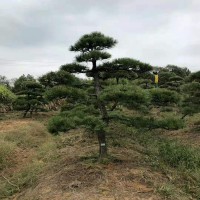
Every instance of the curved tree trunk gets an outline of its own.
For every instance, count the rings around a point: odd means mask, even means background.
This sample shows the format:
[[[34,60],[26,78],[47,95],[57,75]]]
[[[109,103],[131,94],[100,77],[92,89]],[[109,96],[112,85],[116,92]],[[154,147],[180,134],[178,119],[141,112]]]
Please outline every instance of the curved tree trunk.
[[[103,121],[108,124],[109,122],[108,114],[106,108],[104,104],[99,98],[100,93],[101,91],[101,87],[99,77],[99,73],[97,69],[96,62],[97,61],[94,61],[92,62],[93,66],[93,70],[92,68],[93,73],[94,83],[95,92],[97,99],[98,106],[102,117]],[[102,133],[98,133],[99,149],[99,154],[100,158],[106,157],[107,153],[106,133],[104,132],[100,132]]]

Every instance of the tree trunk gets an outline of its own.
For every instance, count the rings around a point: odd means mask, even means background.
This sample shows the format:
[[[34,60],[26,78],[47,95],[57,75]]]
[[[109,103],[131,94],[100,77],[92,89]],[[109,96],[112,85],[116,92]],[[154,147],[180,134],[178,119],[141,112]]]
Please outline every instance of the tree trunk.
[[[29,109],[27,109],[24,113],[23,117],[24,119],[29,111]]]
[[[118,85],[119,83],[119,78],[116,78],[116,81]]]
[[[29,104],[28,107],[25,111],[23,117],[24,118],[25,118],[31,107]]]
[[[99,148],[99,155],[100,159],[106,157],[107,155],[107,147],[106,140],[106,136],[105,132],[100,132],[102,133],[98,133]]]
[[[104,104],[99,98],[100,93],[101,91],[101,87],[99,79],[99,73],[97,69],[96,62],[97,61],[93,61],[93,71],[94,77],[93,75],[94,80],[95,94],[96,94],[98,106],[102,117],[102,119],[107,125],[109,122],[109,120],[106,108]],[[100,132],[102,133],[98,133],[99,149],[99,157],[102,158],[107,156],[107,150],[106,137],[106,133],[104,132]]]

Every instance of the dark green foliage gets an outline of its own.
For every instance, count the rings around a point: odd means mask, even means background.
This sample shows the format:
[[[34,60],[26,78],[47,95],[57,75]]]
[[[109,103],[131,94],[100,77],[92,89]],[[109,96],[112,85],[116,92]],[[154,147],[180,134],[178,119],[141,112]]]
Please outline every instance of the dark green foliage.
[[[60,132],[65,132],[71,129],[73,129],[79,127],[83,127],[87,129],[88,131],[92,132],[97,133],[101,131],[105,131],[105,125],[101,118],[98,117],[99,113],[94,107],[88,106],[79,106],[75,107],[70,109],[71,110],[61,112],[59,116],[56,116],[51,119],[48,125],[48,129],[51,133],[56,134],[58,134]]]
[[[174,117],[166,117],[166,118],[159,120],[158,121],[158,128],[161,128],[169,130],[176,130],[180,129],[184,127],[184,121],[178,118]]]
[[[177,92],[166,89],[156,88],[157,89],[153,89],[149,90],[151,97],[151,103],[154,105],[160,106],[164,106],[172,104],[177,104],[180,100],[180,96]]]
[[[53,87],[59,85],[74,85],[79,84],[79,79],[72,75],[68,72],[64,70],[60,70],[56,72],[50,72],[44,75],[39,78],[40,83],[46,87],[46,88]]]
[[[61,70],[63,70],[70,73],[84,73],[86,69],[86,67],[77,63],[73,63],[69,64],[66,64],[61,66]]]
[[[189,73],[191,73],[189,69],[185,67],[186,68],[182,68],[174,65],[168,65],[167,64],[166,69],[180,77],[184,78],[189,75],[191,74]]]
[[[171,141],[166,141],[166,142],[159,146],[159,155],[162,159],[165,162],[172,167],[177,167],[189,169],[196,169],[200,167],[200,156],[199,151],[196,150],[186,146],[175,143],[177,142]]]
[[[157,119],[153,117],[145,117],[141,116],[137,117],[128,117],[121,115],[112,115],[112,119],[118,121],[119,121],[129,126],[134,127],[138,129],[149,129],[147,130],[157,129],[176,130],[180,129],[184,127],[184,121],[176,117],[168,117],[161,119]]]
[[[182,68],[174,65],[169,65],[164,68],[160,68],[158,69],[159,81],[159,87],[162,88],[166,88],[172,90],[176,90],[174,91],[180,92],[180,87],[185,81],[191,72],[186,68]]]
[[[148,105],[150,101],[148,93],[144,90],[139,87],[125,84],[126,85],[122,85],[121,84],[114,86],[110,86],[105,89],[102,93],[101,95],[101,99],[106,102],[119,102],[119,104],[123,105],[129,108],[139,109],[144,108],[145,104],[146,106]]]
[[[200,111],[200,83],[198,82],[191,82],[193,83],[189,83],[184,85],[183,84],[182,91],[184,94],[184,98],[182,102],[182,111],[184,115],[183,117],[185,117],[187,115],[191,115],[195,113],[199,113]]]
[[[183,81],[183,78],[179,76],[173,76],[168,79],[172,82],[175,81],[173,82],[178,82]]]
[[[26,116],[29,111],[32,116],[33,111],[43,110],[42,105],[46,102],[43,96],[44,90],[41,84],[38,83],[34,81],[25,81],[21,83],[21,89],[17,94],[18,96],[15,102],[14,103],[14,107],[16,110],[20,110],[24,111],[24,117],[26,117]]]
[[[75,51],[84,53],[86,52],[97,51],[101,51],[105,49],[108,49],[114,46],[117,42],[117,41],[110,37],[108,37],[103,34],[99,32],[94,32],[90,34],[86,34],[81,37],[74,45],[70,47],[70,51]]]
[[[198,72],[192,73],[189,77],[190,81],[193,81],[200,82],[200,71],[196,71]]]
[[[48,124],[48,128],[49,132],[56,135],[57,134],[60,132],[65,132],[71,129],[75,128],[75,123],[74,125],[72,121],[68,121],[70,120],[67,118],[65,118],[61,116],[56,116],[51,119],[50,120]]]
[[[33,76],[32,77],[29,73],[27,76],[23,75],[21,76],[17,79],[16,80],[14,83],[14,87],[13,90],[14,92],[18,92],[25,89],[26,85],[25,87],[25,83],[28,81],[32,82],[36,82],[36,81]]]
[[[112,56],[109,53],[96,50],[92,50],[92,51],[76,56],[76,61],[79,62],[92,62],[94,60],[104,60],[109,58]]]
[[[109,63],[110,62],[105,63],[99,67],[99,71],[103,71],[101,73],[101,78],[104,79],[112,78],[116,78],[118,84],[119,80],[119,79],[124,78],[131,80],[132,78],[132,80],[139,77],[145,77],[147,73],[148,74],[151,69],[152,71],[152,66],[151,66],[148,64],[141,62],[141,61],[129,58],[118,58],[120,59],[116,59]]]
[[[56,99],[61,99],[65,98],[68,102],[71,102],[75,104],[75,103],[79,101],[83,101],[83,103],[86,99],[86,92],[85,92],[82,90],[77,88],[64,86],[65,85],[58,85],[60,86],[56,86],[47,90],[46,89],[45,96],[49,101]]]
[[[162,86],[163,87],[167,87],[167,85],[166,85],[169,81],[170,83],[170,78],[174,77],[177,75],[175,73],[167,71],[163,71],[159,72],[159,82],[160,88]]]

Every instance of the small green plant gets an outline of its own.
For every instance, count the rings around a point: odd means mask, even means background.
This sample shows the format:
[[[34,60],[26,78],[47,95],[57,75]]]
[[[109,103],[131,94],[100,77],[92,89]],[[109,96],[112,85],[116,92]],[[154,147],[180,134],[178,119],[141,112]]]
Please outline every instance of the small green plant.
[[[173,185],[169,184],[165,184],[161,186],[156,190],[160,193],[160,194],[168,198],[169,198],[175,195],[175,189]]]

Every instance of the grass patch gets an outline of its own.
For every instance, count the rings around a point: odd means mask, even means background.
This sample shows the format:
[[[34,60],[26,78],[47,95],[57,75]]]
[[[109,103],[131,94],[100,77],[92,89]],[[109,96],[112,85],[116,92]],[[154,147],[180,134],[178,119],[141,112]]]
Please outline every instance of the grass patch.
[[[40,146],[37,151],[37,155],[38,159],[48,163],[52,161],[54,161],[59,157],[57,144],[56,143],[55,141],[50,141],[48,142],[47,142]]]
[[[148,131],[145,129],[136,130],[135,128],[127,126],[123,124],[115,123],[111,124],[109,137],[108,140],[109,144],[115,147],[120,147],[133,148],[137,148],[138,151],[144,155],[145,166],[148,165],[154,170],[161,172],[166,175],[166,180],[161,186],[157,186],[157,192],[161,194],[166,198],[171,199],[187,199],[191,197],[191,196],[195,199],[200,199],[200,149],[189,146],[184,145],[179,142],[174,140],[170,140],[163,136],[161,130]],[[116,141],[118,141],[116,146]]]
[[[172,184],[184,193],[191,195],[198,200],[200,197],[200,193],[198,188],[200,188],[200,153],[199,155],[200,149],[194,148],[180,144],[179,142],[160,137],[156,134],[150,132],[145,134],[136,134],[132,137],[136,138],[139,143],[144,146],[145,152],[148,156],[147,159],[149,163],[150,161],[151,166],[160,171],[162,171],[168,176],[170,170],[170,176],[172,176]],[[165,196],[171,196],[171,188],[163,187],[160,191]],[[194,177],[194,172],[196,174]]]
[[[157,188],[157,192],[161,194],[161,195],[167,197],[165,198],[170,198],[174,197],[176,193],[176,189],[175,189],[174,185],[170,184],[165,184],[161,185],[161,186]]]
[[[0,170],[4,170],[3,169],[8,167],[12,165],[13,163],[13,154],[15,151],[16,145],[13,143],[7,141],[1,140],[0,141]]]
[[[38,179],[38,176],[44,168],[44,163],[42,162],[35,161],[35,162],[28,165],[20,172],[15,174],[11,177],[7,178],[8,177],[2,176],[4,177],[3,181],[0,182],[0,198],[3,198],[8,197],[12,195],[17,192],[19,192],[23,189],[25,188],[34,186],[34,185]]]
[[[40,174],[49,169],[58,161],[59,156],[58,147],[58,143],[57,139],[55,139],[48,133],[43,125],[37,122],[28,122],[23,124],[23,126],[16,130],[5,131],[0,134],[0,170],[2,173],[0,176],[0,199],[7,198],[13,194],[21,192],[26,188],[32,187],[36,184]],[[23,155],[19,154],[22,153]],[[15,166],[12,165],[15,164]]]
[[[159,154],[159,156],[164,162],[172,167],[179,168],[190,169],[188,170],[200,169],[200,151],[191,147],[179,144],[177,142],[173,141],[168,141],[166,140],[161,143],[158,148]]]
[[[3,138],[7,141],[11,142],[16,143],[16,145],[22,148],[32,148],[37,147],[43,143],[45,142],[45,141],[49,136],[49,135],[45,129],[41,124],[35,123],[34,123],[29,124],[29,125],[19,129],[19,130],[12,131],[6,134],[5,138]]]

